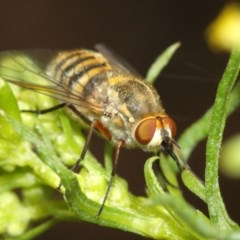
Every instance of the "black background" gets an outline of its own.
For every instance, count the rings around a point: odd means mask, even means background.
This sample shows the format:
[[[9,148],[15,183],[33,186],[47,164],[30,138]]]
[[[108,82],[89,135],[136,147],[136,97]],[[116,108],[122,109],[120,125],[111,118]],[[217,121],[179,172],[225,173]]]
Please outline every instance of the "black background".
[[[97,43],[102,42],[114,49],[132,64],[143,76],[151,63],[161,51],[174,42],[181,41],[182,46],[171,63],[164,72],[155,85],[160,93],[167,112],[176,119],[178,126],[178,132],[181,133],[186,127],[203,114],[208,107],[213,103],[218,80],[227,62],[227,54],[212,53],[205,42],[204,31],[209,23],[214,19],[226,2],[220,0],[216,1],[138,0],[127,1],[101,0],[89,1],[75,0],[63,0],[59,1],[53,0],[38,0],[4,1],[0,0],[0,51],[14,49],[46,48],[51,49],[92,48]],[[143,239],[143,237],[117,230],[100,227],[92,224],[61,223],[36,239],[116,239]],[[118,174],[128,180],[131,191],[138,195],[144,193],[143,165],[147,155],[138,150],[125,150],[121,152]],[[235,221],[240,220],[238,213],[239,207],[238,201],[239,197],[234,194],[239,186],[238,182],[221,177],[222,190],[224,198],[230,214]],[[204,168],[204,157],[205,143],[202,143],[194,152],[190,160],[190,165],[198,175],[203,178]],[[239,130],[238,124],[239,120],[239,111],[228,122],[225,136],[229,136]],[[94,138],[98,143],[99,149],[92,149],[101,159],[103,142],[100,138]],[[190,195],[188,197],[199,209],[204,206]]]

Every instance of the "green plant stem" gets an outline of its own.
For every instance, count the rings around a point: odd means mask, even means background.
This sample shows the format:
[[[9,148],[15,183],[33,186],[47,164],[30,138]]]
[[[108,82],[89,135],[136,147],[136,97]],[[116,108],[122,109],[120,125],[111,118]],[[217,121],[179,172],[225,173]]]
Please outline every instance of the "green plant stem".
[[[213,108],[207,144],[205,177],[206,185],[206,197],[208,204],[209,213],[211,221],[215,224],[221,229],[236,228],[236,224],[232,222],[227,213],[223,202],[220,190],[218,179],[219,158],[220,154],[223,135],[225,124],[227,117],[229,102],[230,98],[230,94],[239,73],[240,65],[240,50],[234,50],[231,55],[228,64],[221,80],[218,87],[215,102]]]

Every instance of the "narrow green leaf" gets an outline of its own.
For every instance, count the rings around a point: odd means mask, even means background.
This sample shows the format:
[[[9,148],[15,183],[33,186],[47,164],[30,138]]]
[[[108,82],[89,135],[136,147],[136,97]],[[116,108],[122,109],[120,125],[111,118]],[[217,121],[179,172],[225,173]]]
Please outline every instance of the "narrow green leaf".
[[[158,196],[165,193],[164,189],[161,187],[157,178],[153,171],[153,165],[154,161],[159,160],[159,157],[150,157],[146,162],[144,166],[144,170],[145,178],[147,186],[149,193],[149,195],[154,195]]]
[[[177,42],[168,47],[154,62],[150,67],[147,73],[146,78],[147,82],[152,83],[156,80],[157,77],[167,65],[171,59],[173,55],[180,46],[180,44],[181,43]]]
[[[184,170],[182,173],[182,179],[185,185],[186,186],[187,186],[190,191],[191,191],[201,199],[205,202],[206,202],[205,188],[203,184],[192,172],[188,170]]]
[[[0,80],[0,110],[3,111],[14,118],[18,120],[20,120],[21,119],[17,103],[17,101],[11,89],[7,83],[1,79]],[[1,135],[3,139],[10,139],[15,140],[17,136],[13,129],[12,128],[5,120],[3,116],[0,116],[0,137]]]
[[[222,198],[219,185],[218,178],[219,163],[219,159],[221,148],[223,133],[227,116],[230,97],[231,91],[234,85],[240,70],[240,50],[234,50],[231,55],[228,64],[221,80],[218,87],[215,102],[213,108],[212,117],[210,125],[208,139],[207,141],[206,164],[205,176],[206,180],[206,195],[210,217],[213,223],[217,224],[220,229],[236,228],[237,226],[229,217],[225,208]]]

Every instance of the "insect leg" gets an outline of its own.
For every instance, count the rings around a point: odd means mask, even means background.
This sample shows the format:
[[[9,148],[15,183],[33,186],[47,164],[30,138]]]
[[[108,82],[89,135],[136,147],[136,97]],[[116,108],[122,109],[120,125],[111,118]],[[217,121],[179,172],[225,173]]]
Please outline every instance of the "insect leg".
[[[73,166],[72,166],[71,170],[76,173],[79,173],[80,169],[80,165],[79,164],[84,158],[86,153],[89,146],[90,141],[92,136],[93,131],[96,125],[97,120],[94,120],[91,124],[89,130],[87,138],[84,146],[80,156]],[[57,186],[58,191],[61,188],[62,184],[60,181],[58,188]]]
[[[114,157],[114,163],[110,178],[110,180],[109,180],[106,192],[101,205],[99,210],[96,216],[97,217],[99,217],[100,216],[103,209],[106,201],[108,197],[111,187],[113,183],[114,177],[116,173],[116,171],[119,155],[121,146],[122,146],[124,142],[120,140],[121,141],[118,141],[115,152]]]
[[[78,173],[80,169],[79,163],[83,160],[88,149],[89,145],[92,135],[93,131],[96,126],[97,122],[97,120],[93,120],[90,126],[86,141],[80,156],[76,162],[71,169],[73,170],[71,171]]]
[[[60,109],[66,106],[68,104],[66,103],[62,103],[60,104],[59,104],[49,108],[41,110],[21,110],[21,112],[28,113],[34,113],[40,115],[40,114],[44,114]]]

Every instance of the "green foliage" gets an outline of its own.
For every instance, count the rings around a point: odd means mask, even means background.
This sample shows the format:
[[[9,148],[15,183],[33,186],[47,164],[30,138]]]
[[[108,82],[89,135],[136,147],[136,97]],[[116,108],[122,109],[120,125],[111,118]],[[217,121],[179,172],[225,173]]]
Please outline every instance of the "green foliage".
[[[238,75],[240,64],[240,52],[236,49],[230,57],[228,65],[219,84],[213,108],[209,110],[197,121],[185,131],[178,141],[182,149],[183,155],[187,159],[194,148],[202,139],[208,137],[206,166],[205,185],[189,170],[184,170],[182,174],[183,181],[187,187],[206,203],[209,210],[209,218],[185,200],[177,186],[176,170],[171,167],[167,158],[156,156],[146,159],[144,170],[148,197],[136,197],[129,192],[127,182],[116,175],[116,177],[105,207],[100,217],[96,217],[102,201],[110,177],[111,165],[111,148],[107,146],[105,154],[106,170],[89,151],[84,160],[79,174],[75,174],[66,167],[74,164],[84,144],[85,140],[79,129],[81,125],[73,120],[62,110],[39,116],[25,113],[20,114],[18,106],[22,109],[36,109],[36,106],[45,108],[57,104],[54,99],[27,90],[14,87],[14,95],[9,85],[0,79],[0,208],[0,233],[4,239],[31,239],[45,231],[59,221],[87,221],[104,226],[116,228],[131,232],[155,239],[197,240],[212,239],[240,239],[240,231],[238,225],[231,220],[228,215],[222,199],[218,179],[218,163],[223,131],[227,116],[235,110],[240,104],[240,84],[235,82]],[[153,163],[160,164],[167,182],[159,178],[153,170]],[[152,82],[161,70],[155,63],[148,78]],[[31,223],[35,223],[36,228],[31,228]],[[63,185],[58,189],[60,181]]]

